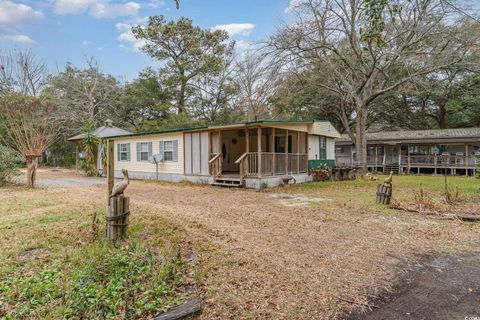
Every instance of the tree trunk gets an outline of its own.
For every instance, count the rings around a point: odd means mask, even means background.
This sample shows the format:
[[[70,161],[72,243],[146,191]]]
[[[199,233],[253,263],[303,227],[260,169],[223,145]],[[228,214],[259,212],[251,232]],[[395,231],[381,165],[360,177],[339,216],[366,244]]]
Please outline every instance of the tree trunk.
[[[364,173],[367,172],[367,142],[366,137],[367,115],[367,111],[362,107],[358,108],[357,107],[356,131],[355,135],[356,139],[355,143],[357,159],[357,164],[359,167],[360,171]]]
[[[185,114],[186,112],[185,103],[185,99],[186,83],[182,82],[180,88],[178,99],[178,114]]]
[[[36,177],[36,171],[37,167],[38,159],[37,157],[27,157],[26,162],[27,160],[27,186],[30,187],[35,187]]]

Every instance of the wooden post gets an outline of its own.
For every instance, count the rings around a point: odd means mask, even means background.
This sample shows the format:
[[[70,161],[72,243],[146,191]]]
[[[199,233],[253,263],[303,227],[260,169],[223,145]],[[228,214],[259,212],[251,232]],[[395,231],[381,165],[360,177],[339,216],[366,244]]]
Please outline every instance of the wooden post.
[[[111,195],[114,184],[114,141],[110,138],[107,143],[107,183],[108,187],[107,200],[107,204],[109,203],[110,195]]]
[[[469,144],[465,143],[465,155],[464,160],[465,172],[465,176],[468,176],[469,168],[468,170],[469,165],[468,156],[469,148],[468,150],[468,145]]]
[[[301,132],[297,131],[297,174],[301,173],[300,172],[300,154],[299,149],[300,137],[300,133]]]
[[[245,152],[248,153],[249,153],[249,130],[247,127],[245,130]]]
[[[76,148],[75,155],[75,169],[78,174],[79,170],[79,146],[76,142],[75,145],[75,150]]]
[[[276,161],[275,138],[275,129],[273,126],[272,131],[272,153],[273,151],[272,160],[272,176],[275,176],[276,166]]]
[[[392,192],[392,185],[390,184],[378,184],[377,188],[376,199],[376,203],[385,204],[390,204]]]
[[[378,168],[378,147],[376,144],[375,149],[375,162],[374,160],[375,168],[375,172],[377,172]]]
[[[262,173],[262,159],[261,155],[262,149],[262,138],[261,133],[262,135],[262,131],[261,127],[258,127],[257,132],[257,144],[258,162],[257,160],[258,169],[257,171],[258,177],[261,177]]]
[[[287,129],[285,132],[285,166],[285,174],[288,175],[289,154],[288,151],[289,144],[288,141],[289,132]]]
[[[353,155],[353,151],[354,145],[353,143],[350,147],[351,154],[350,157],[350,165],[352,168],[354,164]]]
[[[398,154],[398,162],[399,166],[398,173],[399,175],[402,171],[402,167],[401,156],[401,144],[398,144],[397,150]]]
[[[116,243],[126,238],[128,233],[129,215],[130,214],[129,207],[129,198],[122,195],[117,195],[117,196],[110,198],[110,200],[106,216],[106,229],[107,239]]]

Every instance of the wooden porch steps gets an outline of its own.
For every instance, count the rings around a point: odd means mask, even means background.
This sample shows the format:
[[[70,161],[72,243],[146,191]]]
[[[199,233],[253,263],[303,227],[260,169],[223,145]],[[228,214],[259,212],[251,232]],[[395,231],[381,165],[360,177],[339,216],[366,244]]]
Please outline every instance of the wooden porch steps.
[[[218,176],[212,184],[213,186],[226,187],[242,187],[241,180],[240,178],[223,176]]]
[[[389,174],[391,170],[392,171],[396,174],[399,174],[400,172],[400,166],[397,164],[391,164],[389,165],[385,165],[384,173],[387,174]]]

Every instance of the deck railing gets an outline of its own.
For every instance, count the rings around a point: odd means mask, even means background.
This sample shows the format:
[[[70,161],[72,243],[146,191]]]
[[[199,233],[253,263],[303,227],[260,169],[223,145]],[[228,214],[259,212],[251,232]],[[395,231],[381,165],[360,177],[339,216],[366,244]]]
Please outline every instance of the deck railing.
[[[308,170],[308,155],[301,153],[280,153],[264,152],[260,153],[260,160],[259,157],[259,153],[255,152],[244,153],[244,154],[234,162],[239,165],[240,175],[241,179],[250,176],[266,176],[285,175],[302,173],[306,173]]]
[[[391,164],[400,164],[403,166],[440,168],[444,167],[453,168],[464,168],[473,169],[476,165],[475,156],[445,155],[402,155],[399,157],[397,156],[394,160],[388,159],[384,160],[383,156],[377,156],[376,160],[374,156],[367,156],[367,166],[381,166]],[[336,166],[352,166],[357,164],[356,158],[352,160],[351,156],[342,155],[340,156],[336,156]]]
[[[221,175],[222,173],[223,161],[223,157],[222,153],[217,153],[219,154],[214,154],[209,161],[209,169],[210,175],[214,177],[215,178]]]

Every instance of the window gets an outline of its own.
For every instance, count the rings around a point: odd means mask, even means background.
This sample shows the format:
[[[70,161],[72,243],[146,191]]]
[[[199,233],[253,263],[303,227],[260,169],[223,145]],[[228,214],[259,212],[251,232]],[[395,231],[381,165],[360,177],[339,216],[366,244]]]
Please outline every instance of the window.
[[[326,160],[327,154],[326,156],[327,150],[327,146],[326,137],[324,136],[320,136],[319,143],[319,159],[322,160]]]
[[[165,141],[164,144],[164,148],[163,157],[165,161],[172,161],[173,159],[173,141]]]
[[[163,161],[168,161],[177,162],[178,160],[178,140],[168,140],[166,141],[160,141],[159,149],[160,151],[159,153],[162,155]]]
[[[137,161],[148,161],[150,157],[151,155],[152,157],[152,143],[150,142],[143,142],[141,143],[137,143]]]
[[[117,155],[118,161],[130,161],[130,144],[128,143],[122,143],[124,144],[119,144],[117,145],[118,153]]]

